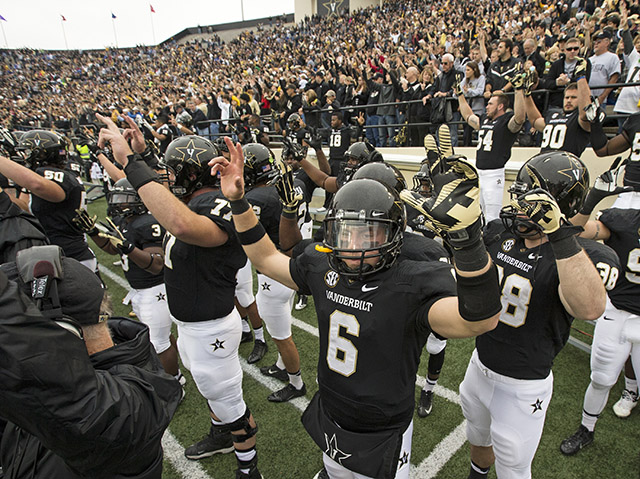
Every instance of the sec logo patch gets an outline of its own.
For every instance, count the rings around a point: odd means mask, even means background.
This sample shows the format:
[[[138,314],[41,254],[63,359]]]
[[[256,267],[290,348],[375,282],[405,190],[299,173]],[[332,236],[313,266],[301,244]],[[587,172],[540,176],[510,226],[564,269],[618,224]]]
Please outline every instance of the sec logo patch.
[[[504,252],[508,252],[512,249],[515,244],[515,240],[513,239],[506,239],[502,244],[501,248]]]
[[[336,286],[339,280],[339,275],[336,271],[331,270],[326,273],[324,278],[326,285],[330,288],[332,288]]]

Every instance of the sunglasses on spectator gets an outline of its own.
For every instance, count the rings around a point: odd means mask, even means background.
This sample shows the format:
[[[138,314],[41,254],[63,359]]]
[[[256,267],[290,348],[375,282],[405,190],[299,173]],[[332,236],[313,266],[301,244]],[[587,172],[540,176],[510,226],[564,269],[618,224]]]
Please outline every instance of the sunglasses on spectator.
[[[564,49],[567,51],[577,51],[581,48],[579,47],[568,47]]]

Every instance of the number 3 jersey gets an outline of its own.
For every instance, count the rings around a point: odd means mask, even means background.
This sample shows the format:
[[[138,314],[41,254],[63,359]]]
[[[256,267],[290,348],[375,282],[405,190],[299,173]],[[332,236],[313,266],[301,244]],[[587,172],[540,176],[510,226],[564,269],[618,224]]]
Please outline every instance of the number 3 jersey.
[[[49,166],[37,168],[36,173],[57,184],[64,190],[65,196],[64,200],[57,203],[45,200],[31,193],[30,208],[32,213],[38,219],[45,231],[51,243],[60,246],[66,256],[81,261],[95,258],[90,250],[83,233],[74,226],[72,219],[76,216],[75,209],[85,208],[85,190],[81,180],[69,171]]]
[[[485,230],[484,237],[487,248],[498,270],[500,283],[502,308],[498,325],[495,329],[476,337],[476,346],[481,362],[493,371],[506,376],[519,379],[543,379],[549,375],[554,359],[568,340],[572,318],[561,302],[558,289],[560,283],[553,251],[549,242],[530,249],[526,248],[524,240],[505,230],[500,220],[490,222]],[[594,263],[605,262],[615,268],[619,262],[611,249],[593,241],[579,240]]]
[[[313,243],[299,256],[291,260],[290,272],[301,294],[313,294],[318,321],[320,347],[318,365],[318,383],[324,405],[331,416],[342,427],[356,432],[408,424],[413,414],[415,379],[422,349],[431,330],[427,318],[431,305],[439,299],[456,295],[456,286],[451,265],[441,262],[402,261],[361,281],[351,281],[331,268],[326,254],[317,252]]]
[[[222,245],[215,247],[202,247],[184,242],[167,232],[164,242],[165,265],[164,274],[168,302],[171,314],[178,320],[186,322],[196,322],[210,320],[226,316],[233,310],[237,271],[246,264],[246,257],[238,241],[232,222],[231,210],[228,202],[219,191],[212,191],[198,195],[189,202],[188,207],[197,214],[207,217],[228,234],[228,241]]]
[[[122,220],[118,225],[124,237],[136,247],[142,250],[149,247],[162,247],[163,239],[165,235],[165,230],[149,212],[145,214],[132,216],[130,220],[126,219]],[[134,262],[129,260],[128,255],[121,255],[124,274],[131,287],[137,290],[150,288],[164,282],[164,276],[162,271],[157,274],[153,274],[140,267]]]

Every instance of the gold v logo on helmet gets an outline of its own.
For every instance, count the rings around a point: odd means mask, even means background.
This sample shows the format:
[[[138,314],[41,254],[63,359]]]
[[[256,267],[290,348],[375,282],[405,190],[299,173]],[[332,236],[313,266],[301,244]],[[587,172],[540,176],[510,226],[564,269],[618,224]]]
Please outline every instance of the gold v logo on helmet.
[[[200,148],[196,146],[193,139],[190,139],[188,143],[184,146],[178,146],[174,148],[182,154],[181,161],[195,164],[200,167],[203,164],[199,156],[208,151],[206,148]]]

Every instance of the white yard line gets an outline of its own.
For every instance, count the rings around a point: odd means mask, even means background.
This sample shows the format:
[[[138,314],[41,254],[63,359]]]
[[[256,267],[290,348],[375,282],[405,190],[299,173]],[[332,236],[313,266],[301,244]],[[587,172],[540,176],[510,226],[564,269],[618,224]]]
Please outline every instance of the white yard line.
[[[435,447],[431,454],[418,465],[412,465],[411,476],[415,478],[428,479],[435,477],[451,458],[464,444],[466,440],[465,429],[467,421],[463,421]],[[183,456],[184,448],[168,429],[162,440],[165,457],[182,476],[189,479],[212,479],[197,462],[190,461]],[[241,364],[243,371],[271,391],[282,389],[283,383],[275,379],[262,375],[257,367],[249,364],[241,357]],[[127,291],[131,288],[126,281],[119,274],[100,264],[100,272],[123,288]],[[460,398],[457,393],[437,384],[433,393],[460,406]],[[303,321],[293,318],[293,325],[318,338],[318,329]],[[310,401],[305,396],[288,401],[301,412],[305,410]],[[425,377],[417,376],[415,385],[422,388],[425,382]]]

